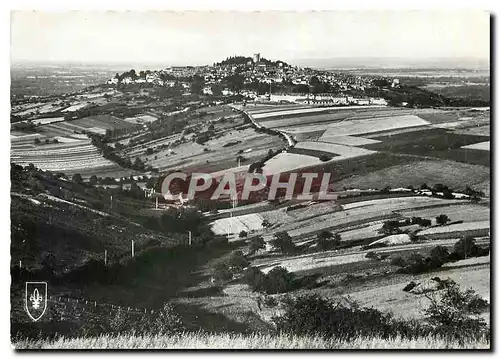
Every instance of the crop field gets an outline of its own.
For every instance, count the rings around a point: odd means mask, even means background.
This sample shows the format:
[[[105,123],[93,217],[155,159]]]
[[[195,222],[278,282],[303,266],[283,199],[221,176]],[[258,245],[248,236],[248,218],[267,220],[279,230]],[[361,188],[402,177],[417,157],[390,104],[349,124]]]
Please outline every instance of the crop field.
[[[486,151],[490,151],[490,141],[486,141],[484,142],[483,142],[462,146],[462,148],[467,149],[482,150]]]
[[[317,165],[324,163],[317,157],[307,155],[291,153],[280,153],[269,160],[268,160],[263,168],[263,172],[265,175],[269,175],[277,173],[284,173],[290,171],[299,169],[305,167]]]
[[[491,134],[491,128],[489,124],[487,125],[482,125],[465,128],[461,128],[457,130],[454,131],[455,133],[473,135],[486,136],[490,136]]]
[[[343,205],[344,210],[324,214],[308,219],[302,221],[298,220],[291,222],[280,224],[273,228],[273,231],[287,231],[293,238],[304,238],[304,236],[309,236],[323,230],[345,231],[360,228],[359,226],[369,224],[376,221],[402,217],[396,211],[407,209],[446,205],[457,202],[459,200],[445,200],[436,198],[418,197],[402,197],[400,198],[391,198],[358,202]]]
[[[119,166],[112,162],[103,158],[98,149],[91,144],[89,139],[85,140],[78,140],[54,144],[43,145],[28,147],[19,147],[13,146],[11,150],[11,160],[19,165],[26,166],[32,163],[37,167],[44,170],[48,170],[56,172],[62,172],[66,174],[81,173],[101,174],[101,170],[106,172],[120,170]]]
[[[380,141],[367,138],[351,136],[346,135],[342,136],[326,136],[324,135],[319,138],[319,141],[324,142],[348,146],[361,146],[380,142]]]
[[[381,151],[388,151],[398,153],[441,158],[462,162],[486,166],[490,165],[489,157],[484,151],[475,149],[465,149],[461,147],[468,145],[489,140],[489,137],[481,136],[459,134],[443,129],[435,129],[429,130],[424,130],[388,136],[379,136],[374,138],[382,142],[364,146],[364,148]]]
[[[295,109],[276,111],[272,112],[260,113],[252,114],[252,117],[257,120],[258,119],[273,117],[279,116],[298,115],[323,112],[330,111],[337,111],[359,109],[387,108],[386,106],[374,105],[368,106],[357,106],[337,107],[325,107],[309,108]]]
[[[125,121],[116,117],[108,115],[100,115],[96,116],[92,116],[70,121],[68,122],[71,124],[82,127],[89,128],[95,127],[105,129],[103,130],[110,129],[110,130],[117,129],[132,129],[137,128],[137,124],[132,124]]]
[[[482,220],[484,221],[479,221],[463,223],[452,224],[444,226],[434,227],[423,230],[418,234],[424,235],[447,234],[454,234],[452,235],[458,234],[462,232],[474,231],[479,230],[483,230],[488,234],[490,227],[490,220]]]
[[[420,126],[429,124],[428,122],[419,118],[419,117],[412,115],[407,115],[403,116],[396,116],[392,117],[371,119],[353,120],[348,120],[333,124],[328,126],[327,130],[325,132],[324,136],[329,137],[343,135],[352,135],[363,134],[378,131]]]
[[[285,146],[285,144],[279,137],[255,132],[251,127],[243,130],[232,129],[226,132],[220,137],[211,139],[202,145],[195,142],[187,142],[156,152],[152,155],[145,155],[145,146],[141,146],[143,151],[140,151],[138,147],[134,147],[133,151],[126,154],[130,156],[138,155],[150,165],[161,170],[171,169],[176,167],[180,167],[191,170],[201,170],[213,172],[227,168],[235,167],[238,164],[237,157],[242,155],[244,159],[241,165],[246,165],[257,160],[259,160],[266,156],[270,148],[274,151]],[[235,141],[236,138],[241,142],[231,146],[223,147],[227,144]],[[161,142],[158,142],[154,145],[159,146]]]
[[[234,233],[239,234],[242,230],[247,232],[260,230],[263,228],[262,225],[263,218],[258,214],[248,214],[230,218],[223,218],[215,220],[212,224],[211,228],[214,233],[219,235],[223,235],[229,233]]]
[[[431,219],[434,225],[435,223],[435,217],[445,213],[452,221],[457,221],[472,222],[490,220],[490,208],[482,205],[466,204],[461,204],[457,203],[446,207],[436,207],[417,210],[401,211],[397,212],[406,217],[419,217]]]
[[[489,183],[490,173],[489,169],[483,166],[456,162],[445,160],[425,160],[399,164],[393,166],[389,166],[385,169],[373,171],[365,174],[355,174],[334,184],[334,187],[340,189],[344,187],[365,189],[372,188],[378,188],[382,186],[389,186],[393,188],[411,186],[418,187],[425,183],[431,186],[440,183],[448,186],[452,188],[462,189],[467,185],[478,190],[483,186],[478,186],[486,181]]]
[[[338,161],[346,159],[351,158],[368,155],[375,153],[377,151],[372,151],[361,148],[354,147],[331,143],[321,142],[303,141],[305,142],[300,142],[295,145],[295,148],[309,150],[320,151],[336,155],[333,159],[333,161]]]

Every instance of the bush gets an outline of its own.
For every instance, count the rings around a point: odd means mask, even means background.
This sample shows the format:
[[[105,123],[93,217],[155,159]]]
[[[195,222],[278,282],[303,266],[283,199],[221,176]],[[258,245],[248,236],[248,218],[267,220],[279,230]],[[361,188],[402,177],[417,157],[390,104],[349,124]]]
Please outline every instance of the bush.
[[[357,338],[361,336],[378,336],[387,337],[391,332],[391,326],[392,318],[390,314],[385,314],[373,308],[361,308],[355,302],[349,306],[339,303],[334,303],[317,295],[305,295],[294,299],[289,300],[285,307],[285,313],[280,317],[275,317],[272,319],[279,331],[289,334],[300,336],[309,336],[332,337],[347,340]]]
[[[293,289],[295,282],[295,275],[289,272],[284,268],[279,266],[274,268],[267,274],[265,282],[265,290],[267,294],[285,293]]]
[[[338,247],[340,243],[341,239],[340,235],[336,233],[334,234],[333,234],[329,231],[323,231],[318,234],[317,242],[317,246],[320,250],[325,251]]]
[[[246,231],[242,230],[239,234],[239,238],[245,238],[249,235],[248,234]]]
[[[379,231],[379,233],[386,234],[386,235],[397,234],[401,232],[401,231],[399,227],[400,225],[399,221],[394,220],[385,221],[382,227]]]
[[[420,226],[424,227],[428,227],[432,225],[432,224],[431,220],[427,219],[422,219],[419,224]]]
[[[448,223],[450,220],[450,219],[447,215],[443,214],[440,214],[440,215],[436,217],[436,223],[440,225],[444,225]]]
[[[475,243],[475,238],[471,236],[466,236],[461,239],[455,243],[453,252],[454,256],[458,258],[459,259],[465,259],[477,255],[478,250],[478,246]]]
[[[378,253],[377,253],[373,251],[370,251],[366,253],[365,257],[371,259],[378,259],[380,258]]]
[[[446,337],[461,341],[465,339],[474,339],[489,334],[485,321],[479,315],[489,307],[488,302],[483,299],[472,290],[470,289],[462,291],[454,281],[450,280],[446,282],[444,291],[440,297],[433,295],[425,295],[431,302],[430,306],[425,310],[427,320],[438,334]]]
[[[275,235],[275,239],[272,240],[271,243],[272,246],[284,254],[290,254],[294,253],[296,249],[291,237],[290,236],[287,232],[283,231],[281,232],[277,232]]]
[[[230,269],[228,265],[225,263],[219,263],[219,264],[215,266],[214,271],[213,277],[216,282],[220,284],[222,283],[233,279],[233,274]]]
[[[247,267],[248,267],[249,263],[241,251],[236,251],[232,255],[227,262],[227,264],[229,267],[231,271],[240,271]]]
[[[251,239],[249,247],[249,251],[251,254],[255,254],[258,250],[263,249],[265,249],[265,242],[262,236],[258,236]]]
[[[248,284],[252,289],[253,290],[259,292],[264,292],[266,283],[265,284],[266,279],[266,275],[259,269],[254,267],[248,267],[245,271],[243,277],[243,279],[244,283]]]
[[[397,256],[393,258],[392,257],[390,264],[395,266],[402,267],[406,266],[407,263],[406,262],[401,256]]]
[[[442,266],[444,264],[449,261],[449,254],[450,254],[447,248],[443,246],[436,246],[431,250],[430,254],[431,266],[434,268],[438,268]]]

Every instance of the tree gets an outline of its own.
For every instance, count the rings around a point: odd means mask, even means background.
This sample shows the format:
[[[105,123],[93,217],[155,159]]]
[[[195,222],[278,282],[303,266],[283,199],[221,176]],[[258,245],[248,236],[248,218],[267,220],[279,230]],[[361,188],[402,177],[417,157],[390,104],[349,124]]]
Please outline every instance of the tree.
[[[81,184],[83,181],[82,176],[79,174],[77,173],[72,176],[72,180],[74,183]]]
[[[458,256],[459,258],[463,258],[465,259],[474,255],[477,253],[478,249],[477,245],[475,243],[475,238],[471,236],[465,236],[454,244],[454,254]]]
[[[289,234],[285,231],[280,231],[282,232],[277,232],[275,235],[275,239],[271,240],[271,245],[276,249],[280,251],[284,254],[290,254],[294,252],[295,250],[295,246]]]
[[[440,267],[448,261],[450,253],[446,247],[438,245],[431,250],[430,254],[431,264],[433,268],[438,268]]]
[[[324,230],[326,231],[321,231],[317,236],[317,245],[320,250],[325,251],[329,250],[336,247],[340,244],[341,238],[339,234],[337,233],[334,234],[329,231]]]
[[[253,267],[248,267],[245,271],[243,275],[243,281],[247,284],[255,291],[261,292],[265,291],[266,280],[266,276],[260,269]]]
[[[97,181],[97,177],[96,175],[92,175],[89,180],[89,184],[94,186],[95,185],[97,184],[98,180]]]
[[[395,220],[391,220],[384,222],[384,223],[382,227],[378,232],[384,234],[389,235],[401,232],[400,231],[399,226],[399,221]]]
[[[258,236],[251,239],[249,247],[249,251],[251,254],[255,254],[258,250],[263,249],[265,249],[265,242],[262,236]]]
[[[288,272],[284,267],[277,266],[272,269],[267,275],[265,281],[266,293],[270,294],[283,293],[290,291],[294,287],[295,281],[295,274]]]
[[[425,295],[431,302],[429,307],[425,309],[426,320],[434,327],[435,331],[443,336],[451,337],[462,341],[465,339],[478,338],[487,333],[487,325],[483,318],[479,317],[481,313],[488,309],[489,305],[487,301],[482,298],[471,289],[465,290],[461,290],[456,282],[450,280],[445,282],[445,288],[440,296],[427,294]]]
[[[241,251],[235,251],[232,255],[227,262],[228,266],[232,270],[240,271],[247,267],[248,267],[249,263]]]
[[[249,235],[248,234],[246,231],[242,230],[239,234],[239,238],[245,238]]]
[[[220,263],[215,266],[214,270],[214,274],[213,276],[215,281],[219,283],[225,282],[230,280],[234,277],[229,267],[226,263]]]
[[[436,217],[436,223],[440,225],[444,225],[448,223],[450,220],[450,219],[447,215],[443,214],[440,214],[440,215]]]

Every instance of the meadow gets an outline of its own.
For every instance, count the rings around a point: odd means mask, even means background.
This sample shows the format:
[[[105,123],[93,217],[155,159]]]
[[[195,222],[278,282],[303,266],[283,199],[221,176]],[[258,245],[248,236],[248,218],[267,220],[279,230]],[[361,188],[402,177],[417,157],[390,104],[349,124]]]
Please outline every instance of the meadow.
[[[137,349],[245,349],[270,350],[295,350],[299,349],[326,350],[352,350],[387,349],[490,349],[490,343],[487,339],[470,342],[460,343],[432,337],[413,339],[393,338],[395,339],[367,338],[359,337],[353,340],[326,339],[319,337],[306,337],[289,335],[255,334],[236,334],[182,333],[177,335],[167,336],[156,335],[146,336],[124,335],[119,336],[105,335],[87,338],[60,338],[53,340],[23,340],[12,344],[16,350],[35,349],[82,349],[91,348],[96,350],[103,349],[116,349],[120,350]]]

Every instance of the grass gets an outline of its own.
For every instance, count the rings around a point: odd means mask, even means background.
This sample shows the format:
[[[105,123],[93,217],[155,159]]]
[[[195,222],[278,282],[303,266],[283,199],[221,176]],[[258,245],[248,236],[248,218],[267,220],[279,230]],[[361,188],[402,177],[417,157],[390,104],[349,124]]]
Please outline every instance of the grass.
[[[190,333],[184,333],[171,336],[142,336],[126,335],[116,336],[104,335],[96,337],[78,338],[73,339],[62,337],[51,341],[47,340],[21,340],[12,344],[16,350],[31,349],[165,349],[490,349],[490,342],[485,339],[473,342],[460,343],[432,337],[426,337],[412,340],[399,338],[390,339],[374,338],[364,338],[360,337],[354,340],[346,341],[335,339],[324,339],[320,337],[301,337],[288,335],[256,334],[245,335],[224,333],[220,334]]]

